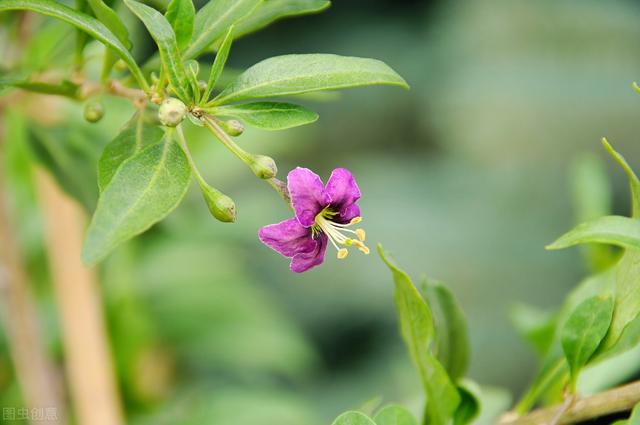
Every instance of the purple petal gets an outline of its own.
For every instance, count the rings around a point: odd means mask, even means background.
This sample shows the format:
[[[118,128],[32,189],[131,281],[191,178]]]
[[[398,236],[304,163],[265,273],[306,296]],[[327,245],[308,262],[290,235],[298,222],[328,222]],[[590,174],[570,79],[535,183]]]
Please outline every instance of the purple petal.
[[[298,220],[303,226],[308,227],[313,226],[316,215],[325,207],[329,204],[330,198],[326,192],[320,177],[307,168],[298,167],[288,173],[288,189],[291,197],[291,201]]]
[[[361,193],[351,172],[344,168],[337,168],[332,173],[326,185],[326,191],[329,195],[331,199],[331,205],[339,210],[340,215],[338,221],[347,222],[361,213],[355,202],[360,199]]]
[[[312,233],[310,229],[302,226],[295,217],[281,222],[265,226],[259,230],[258,235],[262,242],[282,255],[288,257],[293,257],[298,254],[313,252],[317,247],[317,243],[312,237]]]
[[[323,263],[327,244],[327,236],[320,233],[314,241],[316,242],[316,246],[314,250],[309,252],[296,254],[292,259],[290,264],[290,268],[293,272],[300,273],[304,272],[314,267]]]

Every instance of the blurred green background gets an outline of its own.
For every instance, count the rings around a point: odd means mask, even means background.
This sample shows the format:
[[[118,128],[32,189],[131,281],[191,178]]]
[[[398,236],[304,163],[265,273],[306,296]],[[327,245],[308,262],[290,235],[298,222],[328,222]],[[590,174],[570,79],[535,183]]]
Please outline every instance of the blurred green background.
[[[322,116],[315,125],[273,134],[249,129],[238,139],[243,148],[275,157],[282,177],[294,166],[310,167],[326,179],[334,167],[348,167],[355,175],[364,197],[360,202],[370,247],[379,241],[415,279],[424,273],[448,283],[460,300],[469,321],[472,348],[471,377],[482,384],[507,388],[515,397],[533,376],[535,361],[531,348],[521,341],[509,320],[510,307],[519,301],[545,309],[554,309],[585,272],[577,250],[546,252],[543,246],[574,225],[575,212],[570,182],[571,166],[579,155],[591,151],[603,160],[613,183],[613,211],[623,215],[629,210],[624,176],[605,155],[598,141],[604,134],[632,163],[639,164],[640,97],[630,88],[640,69],[640,4],[629,1],[563,0],[466,0],[452,1],[335,0],[331,8],[321,14],[282,21],[234,43],[229,65],[240,69],[272,55],[291,53],[333,53],[382,59],[399,72],[412,86],[410,93],[388,87],[344,90],[335,101],[304,103]],[[201,129],[191,126],[187,134],[201,169],[210,182],[235,199],[239,212],[235,226],[213,221],[194,185],[186,200],[167,220],[117,251],[103,267],[102,281],[112,349],[129,420],[131,424],[326,425],[339,413],[375,398],[417,406],[421,401],[419,384],[397,332],[390,275],[375,254],[338,261],[329,250],[326,264],[300,276],[289,272],[288,262],[257,241],[258,227],[289,217],[288,210],[275,194]],[[60,359],[62,350],[42,240],[42,226],[25,161],[31,150],[16,142],[8,155],[16,208],[20,213],[20,236],[38,292],[48,344]],[[121,100],[111,100],[104,120],[98,125],[82,124],[96,151],[113,136],[131,112]],[[0,402],[15,406],[19,398],[4,340],[0,342]],[[81,106],[69,106],[69,120],[81,120]],[[16,116],[11,130],[26,137],[27,131]]]

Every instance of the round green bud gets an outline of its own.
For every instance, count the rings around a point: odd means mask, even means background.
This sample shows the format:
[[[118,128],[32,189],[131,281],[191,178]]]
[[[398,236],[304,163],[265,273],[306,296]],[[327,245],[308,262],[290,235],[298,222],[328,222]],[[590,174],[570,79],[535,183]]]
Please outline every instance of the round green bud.
[[[244,125],[239,121],[234,119],[226,121],[220,121],[220,125],[223,129],[228,135],[233,137],[240,136],[244,131]]]
[[[93,123],[100,121],[104,115],[104,107],[101,101],[93,100],[86,103],[84,107],[84,117],[86,121]]]
[[[183,102],[176,98],[166,98],[161,104],[159,108],[158,116],[162,124],[168,127],[175,127],[183,121],[187,114],[187,108]]]
[[[271,158],[267,156],[261,155],[254,155],[250,164],[250,167],[256,176],[262,179],[269,179],[275,177],[277,173],[277,167],[275,161]]]
[[[207,204],[209,210],[213,217],[222,222],[235,222],[236,218],[236,207],[234,201],[226,195],[209,186],[201,186],[203,196]]]
[[[114,69],[118,72],[124,72],[128,70],[128,66],[122,59],[118,59],[115,63],[114,65]]]

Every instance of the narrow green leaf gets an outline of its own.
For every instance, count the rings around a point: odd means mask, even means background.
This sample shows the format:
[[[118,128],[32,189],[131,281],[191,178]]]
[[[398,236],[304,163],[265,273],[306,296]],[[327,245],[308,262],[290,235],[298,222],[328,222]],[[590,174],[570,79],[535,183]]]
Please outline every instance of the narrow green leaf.
[[[318,114],[296,104],[269,102],[258,102],[236,105],[223,106],[210,110],[213,115],[225,116],[239,119],[252,126],[267,130],[282,130],[315,122],[318,118]]]
[[[82,13],[62,4],[52,0],[2,0],[0,3],[0,12],[12,10],[28,10],[60,19],[87,33],[109,47],[113,48],[129,67],[133,75],[142,89],[148,91],[149,87],[140,69],[126,47],[106,26],[96,19],[86,14]]]
[[[133,0],[123,0],[129,8],[143,23],[158,46],[161,61],[171,87],[178,97],[187,104],[191,104],[192,96],[190,85],[181,57],[178,47],[175,35],[171,26],[165,17],[156,10],[146,5]]]
[[[465,425],[470,423],[480,414],[481,408],[480,394],[481,392],[479,387],[474,381],[464,380],[457,385],[461,400],[459,405],[455,413],[453,424],[456,425]]]
[[[124,162],[114,175],[102,193],[88,229],[82,252],[82,258],[85,263],[94,264],[102,259],[121,243],[143,232],[170,213],[179,203],[188,189],[191,174],[188,162],[182,150],[168,134],[162,142],[149,146]]]
[[[229,53],[233,39],[234,26],[232,25],[228,30],[216,55],[213,64],[211,68],[206,90],[202,97],[202,101],[206,102],[216,85],[225,66]]]
[[[561,334],[561,341],[572,379],[572,386],[574,390],[579,372],[589,361],[606,335],[612,319],[614,307],[613,297],[607,296],[596,296],[583,301],[572,313],[562,329]]]
[[[106,146],[102,154],[98,163],[98,184],[101,192],[105,189],[122,163],[148,146],[158,143],[162,138],[164,134],[161,128],[154,124],[146,111],[138,111],[131,119],[121,130],[119,134]]]
[[[118,15],[114,10],[103,2],[103,0],[87,0],[89,5],[97,19],[103,23],[120,41],[127,49],[131,49],[131,45],[127,28]]]
[[[418,425],[418,422],[414,416],[404,407],[397,405],[388,405],[379,410],[376,414],[373,419],[376,425]]]
[[[329,7],[332,2],[325,0],[270,0],[262,2],[247,16],[237,23],[236,38],[240,37],[263,28],[282,18],[290,17],[321,12]]]
[[[436,349],[437,357],[447,371],[451,379],[455,381],[462,377],[466,372],[469,361],[469,343],[466,319],[463,312],[454,296],[448,288],[440,282],[432,281],[426,281],[426,288],[427,298],[433,314],[437,340]]]
[[[408,88],[407,82],[383,62],[373,59],[341,56],[329,54],[295,54],[273,57],[262,61],[249,68],[239,76],[237,80],[214,99],[214,104],[221,104],[249,99],[285,96],[317,91],[340,89],[344,88],[379,84],[394,85]]]
[[[217,0],[206,3],[196,14],[192,42],[185,52],[185,58],[191,59],[196,57],[200,54],[215,41],[226,33],[230,27],[253,11],[263,0]]]
[[[396,287],[395,294],[396,305],[401,329],[401,333],[410,353],[412,359],[421,379],[427,400],[425,411],[425,421],[431,425],[446,425],[452,417],[460,402],[460,397],[456,388],[447,374],[444,368],[434,356],[431,350],[435,340],[435,330],[431,310],[407,275],[390,260],[386,256],[380,244],[378,244],[378,251],[381,258],[391,270]]]
[[[68,97],[72,99],[79,99],[80,95],[80,86],[73,82],[68,80],[64,80],[58,84],[54,84],[29,80],[28,78],[22,78],[18,75],[14,76],[9,76],[8,75],[0,77],[0,87],[13,87],[37,93],[48,94]]]
[[[602,143],[605,148],[624,170],[627,175],[632,197],[632,218],[640,218],[640,181],[635,173],[621,154],[615,151],[605,138],[603,138]]]
[[[338,416],[331,425],[376,425],[371,419],[364,414],[360,412],[356,411],[347,411]]]
[[[562,249],[579,244],[586,243],[601,243],[614,245],[630,249],[640,249],[640,220],[633,218],[618,216],[605,216],[579,225],[545,248],[551,250]]]
[[[180,50],[184,50],[190,42],[193,32],[194,27],[195,9],[192,0],[172,0],[169,4],[165,17],[172,27],[176,37],[177,44]]]

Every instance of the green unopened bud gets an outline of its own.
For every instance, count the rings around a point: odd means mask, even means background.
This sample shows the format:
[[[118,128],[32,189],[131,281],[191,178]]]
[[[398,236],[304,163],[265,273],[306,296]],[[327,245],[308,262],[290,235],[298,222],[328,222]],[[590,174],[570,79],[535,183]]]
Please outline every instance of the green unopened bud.
[[[269,179],[275,177],[277,173],[277,167],[275,161],[271,158],[267,156],[261,155],[253,155],[249,164],[250,167],[256,176],[262,179]]]
[[[198,88],[203,92],[207,90],[207,82],[203,80],[199,80],[198,83]]]
[[[114,65],[114,69],[118,72],[124,72],[128,70],[128,66],[122,59],[118,59],[115,63]]]
[[[86,121],[93,123],[100,121],[104,115],[104,107],[101,101],[94,100],[86,103],[84,109],[84,117]]]
[[[175,127],[183,121],[187,114],[187,109],[185,105],[181,100],[174,98],[167,98],[161,103],[158,114],[160,120],[162,124],[168,127]]]
[[[231,120],[225,121],[220,121],[220,127],[230,136],[235,137],[241,135],[244,131],[244,127],[242,123],[237,120]]]
[[[235,222],[236,218],[236,207],[234,202],[230,197],[205,184],[201,184],[201,188],[203,196],[212,215],[218,220],[222,222]]]

